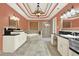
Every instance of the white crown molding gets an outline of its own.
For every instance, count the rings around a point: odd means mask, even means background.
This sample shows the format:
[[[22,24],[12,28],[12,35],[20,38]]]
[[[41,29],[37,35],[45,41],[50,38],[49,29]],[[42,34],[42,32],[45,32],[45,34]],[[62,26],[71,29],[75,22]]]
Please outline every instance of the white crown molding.
[[[36,17],[31,18],[27,16],[28,15],[30,16],[29,13],[26,11],[26,14],[21,9],[20,7],[18,7],[18,5],[16,3],[7,3],[7,5],[9,5],[11,8],[13,8],[15,11],[18,12],[20,15],[24,16],[24,18],[26,18],[27,20],[50,20],[52,17],[54,17],[54,15],[56,15],[61,9],[64,8],[68,3],[58,3],[57,7],[52,12],[49,17],[46,18],[36,18]],[[28,14],[26,15],[26,14]],[[23,7],[22,8],[23,8]],[[24,9],[25,10],[25,9]],[[50,12],[50,11],[49,11]]]

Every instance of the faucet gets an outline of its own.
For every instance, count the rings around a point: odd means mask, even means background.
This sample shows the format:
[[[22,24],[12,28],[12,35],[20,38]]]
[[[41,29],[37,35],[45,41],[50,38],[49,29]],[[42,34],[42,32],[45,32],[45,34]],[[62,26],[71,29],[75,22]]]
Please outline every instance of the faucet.
[[[72,35],[75,36],[75,32],[72,32]]]

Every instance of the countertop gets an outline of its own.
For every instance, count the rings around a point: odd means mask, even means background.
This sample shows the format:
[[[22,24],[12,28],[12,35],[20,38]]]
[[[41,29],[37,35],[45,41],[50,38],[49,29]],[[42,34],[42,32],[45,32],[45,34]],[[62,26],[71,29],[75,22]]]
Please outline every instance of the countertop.
[[[22,30],[15,30],[12,32],[25,32]]]
[[[67,35],[59,35],[59,36],[69,39],[74,39],[79,38],[79,36]]]
[[[3,34],[3,36],[15,36],[20,34],[13,34],[7,35]]]

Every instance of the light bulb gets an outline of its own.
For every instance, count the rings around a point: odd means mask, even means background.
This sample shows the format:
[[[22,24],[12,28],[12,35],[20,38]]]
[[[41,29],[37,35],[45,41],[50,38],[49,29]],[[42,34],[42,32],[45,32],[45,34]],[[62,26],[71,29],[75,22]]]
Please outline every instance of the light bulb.
[[[71,13],[68,11],[66,14],[67,17],[71,17]]]
[[[76,13],[75,9],[71,9],[70,14],[71,12],[71,14],[73,17]]]
[[[63,19],[63,15],[59,18]]]
[[[37,17],[39,15],[40,17],[41,14],[40,13],[36,13]]]
[[[77,14],[78,12],[79,14],[79,9],[75,9]]]
[[[63,13],[63,18],[66,19],[68,18],[65,13],[64,15]]]

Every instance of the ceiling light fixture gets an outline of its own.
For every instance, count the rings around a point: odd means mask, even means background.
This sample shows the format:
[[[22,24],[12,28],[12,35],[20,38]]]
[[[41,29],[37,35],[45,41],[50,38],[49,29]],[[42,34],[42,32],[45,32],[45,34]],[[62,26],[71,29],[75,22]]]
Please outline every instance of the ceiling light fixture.
[[[44,15],[44,13],[40,7],[39,3],[37,3],[37,9],[35,10],[33,14],[34,14],[38,17],[42,15],[43,13]]]
[[[72,8],[70,12],[73,17],[76,13],[76,11],[72,5]]]

